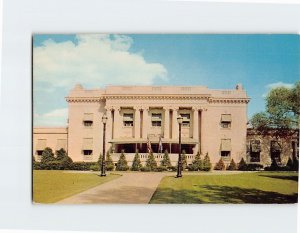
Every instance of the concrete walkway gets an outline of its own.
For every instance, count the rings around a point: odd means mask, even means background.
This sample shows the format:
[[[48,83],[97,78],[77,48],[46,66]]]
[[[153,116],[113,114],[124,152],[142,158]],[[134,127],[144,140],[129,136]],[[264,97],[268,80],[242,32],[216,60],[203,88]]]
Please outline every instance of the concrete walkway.
[[[148,204],[157,187],[161,180],[166,174],[164,173],[120,173],[123,175],[121,177],[100,185],[75,195],[57,202],[59,204],[95,204],[99,203],[104,204]]]

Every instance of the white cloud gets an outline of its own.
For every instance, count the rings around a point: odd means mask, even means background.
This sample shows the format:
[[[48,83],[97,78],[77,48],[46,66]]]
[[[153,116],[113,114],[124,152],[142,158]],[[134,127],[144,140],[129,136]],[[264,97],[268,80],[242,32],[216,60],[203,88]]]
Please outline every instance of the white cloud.
[[[278,87],[284,87],[289,89],[293,88],[294,84],[290,83],[286,83],[279,81],[280,82],[272,83],[271,83],[265,86],[265,87],[267,90],[262,96],[264,99],[270,91],[271,90]]]
[[[70,41],[57,43],[51,40],[44,41],[43,46],[34,48],[33,56],[34,78],[34,82],[41,83],[39,82],[47,83],[54,87],[62,87],[68,89],[72,88],[76,83],[80,83],[86,86],[95,88],[103,85],[112,84],[147,85],[152,84],[155,78],[167,79],[167,70],[161,63],[148,63],[140,53],[132,53],[129,50],[133,42],[132,38],[122,35],[114,35],[84,34],[82,35],[77,35],[78,43],[77,45]]]
[[[66,108],[62,108],[60,109],[56,109],[49,112],[43,114],[39,114],[35,113],[33,119],[34,117],[34,125],[37,126],[66,126],[67,119],[68,115],[68,109]]]

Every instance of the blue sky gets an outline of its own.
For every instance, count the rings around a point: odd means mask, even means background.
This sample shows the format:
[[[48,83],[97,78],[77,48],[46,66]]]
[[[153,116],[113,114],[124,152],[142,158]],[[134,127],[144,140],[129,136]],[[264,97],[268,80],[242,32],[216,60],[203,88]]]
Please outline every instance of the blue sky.
[[[89,88],[103,87],[109,84],[165,85],[203,85],[213,89],[233,89],[237,83],[242,83],[251,99],[248,108],[248,116],[251,117],[255,112],[263,111],[265,106],[264,97],[270,89],[282,85],[290,88],[299,78],[299,67],[300,47],[298,35],[251,35],[175,34],[140,34],[118,35],[34,35],[34,75],[33,79],[34,85],[34,125],[65,125],[67,114],[67,104],[64,98],[75,83],[82,83],[84,87]]]

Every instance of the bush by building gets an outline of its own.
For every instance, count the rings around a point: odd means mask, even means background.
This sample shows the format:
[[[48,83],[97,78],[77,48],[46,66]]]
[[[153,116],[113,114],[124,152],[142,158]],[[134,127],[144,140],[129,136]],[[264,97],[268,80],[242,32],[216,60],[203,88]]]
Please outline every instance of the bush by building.
[[[151,172],[152,171],[156,171],[155,170],[157,167],[157,163],[152,152],[151,152],[148,157],[146,161],[145,167],[149,168]]]
[[[246,171],[247,169],[247,165],[244,159],[245,158],[241,158],[240,162],[238,164],[238,170],[242,171]]]
[[[231,159],[231,161],[226,170],[228,170],[232,171],[237,170],[237,165],[234,160],[235,159]]]
[[[109,171],[113,171],[115,166],[114,165],[112,158],[109,152],[110,151],[107,151],[106,160],[106,170]]]
[[[210,161],[210,157],[209,156],[207,152],[203,160],[203,166],[202,170],[205,171],[210,171],[212,167],[212,165]]]
[[[188,170],[191,171],[199,171],[203,170],[203,161],[201,159],[200,153],[198,152],[195,157],[193,161],[192,160],[192,164],[188,166]]]
[[[137,151],[134,157],[134,161],[133,159],[131,170],[134,171],[140,171],[142,167],[141,160],[140,162],[140,157]]]
[[[129,167],[125,156],[124,151],[122,151],[119,159],[117,163],[116,170],[119,171],[125,171],[129,170]]]
[[[220,159],[215,165],[214,170],[225,170],[225,164],[222,158],[220,158]]]
[[[182,163],[182,168],[183,172],[187,167],[187,163],[186,152],[187,151],[183,150],[181,155]]]
[[[163,167],[167,167],[165,168],[170,169],[172,167],[169,155],[167,150],[165,150],[163,158],[161,161],[161,162],[160,166]]]

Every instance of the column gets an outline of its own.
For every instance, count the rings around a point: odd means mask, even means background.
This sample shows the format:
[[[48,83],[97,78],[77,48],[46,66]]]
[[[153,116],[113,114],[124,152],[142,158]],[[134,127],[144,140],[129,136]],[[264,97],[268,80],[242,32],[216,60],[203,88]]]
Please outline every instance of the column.
[[[140,121],[141,123],[140,116],[140,107],[134,107],[135,112],[134,119],[134,137],[135,139],[139,139],[140,137]]]
[[[199,114],[198,110],[199,112],[198,108],[193,107],[193,139],[197,139],[195,140],[199,141]]]
[[[178,139],[179,133],[179,127],[177,119],[178,115],[178,109],[180,108],[176,107],[171,109],[173,110],[173,112],[172,117],[173,115],[172,119],[173,117],[172,122],[172,139]]]
[[[141,109],[143,110],[143,121],[142,136],[145,140],[146,139],[149,131],[150,120],[149,119],[149,110],[150,109],[146,108]]]
[[[201,114],[200,121],[201,119],[200,128],[200,153],[203,154],[207,153],[208,151],[207,152],[207,147],[204,137],[205,120],[206,116],[205,117],[205,112],[208,110],[205,108],[201,108]]]
[[[165,111],[164,114],[164,137],[165,139],[169,139],[170,135],[170,126],[169,128],[170,124],[169,120],[170,118],[170,109],[167,107],[165,107],[164,110]]]
[[[114,138],[118,138],[120,136],[119,134],[121,127],[121,123],[122,123],[121,121],[122,119],[120,115],[120,107],[114,107],[114,122],[113,126]]]
[[[108,107],[109,108],[106,108],[107,123],[106,124],[106,152],[109,148],[109,144],[110,146],[109,142],[111,141],[112,137],[112,112],[111,114],[112,108]]]

